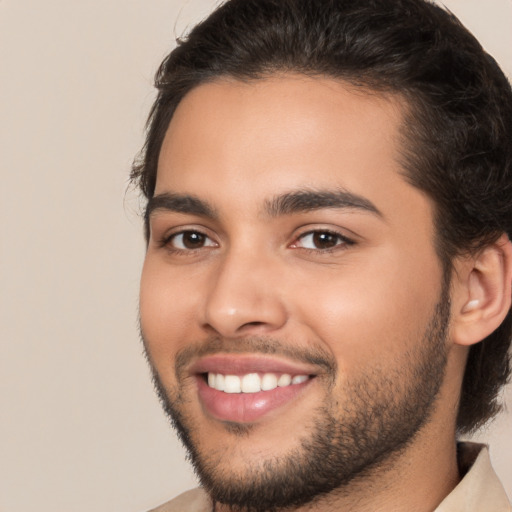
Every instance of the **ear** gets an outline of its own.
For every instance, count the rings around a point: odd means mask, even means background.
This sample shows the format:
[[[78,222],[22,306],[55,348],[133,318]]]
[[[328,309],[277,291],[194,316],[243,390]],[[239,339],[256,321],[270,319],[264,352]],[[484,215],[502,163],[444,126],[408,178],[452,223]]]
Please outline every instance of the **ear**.
[[[454,264],[454,270],[452,284],[452,310],[451,337],[454,343],[464,346],[469,346],[479,342],[496,330],[505,318],[511,307],[512,291],[512,244],[505,234],[499,240],[481,250],[477,255],[456,260]]]

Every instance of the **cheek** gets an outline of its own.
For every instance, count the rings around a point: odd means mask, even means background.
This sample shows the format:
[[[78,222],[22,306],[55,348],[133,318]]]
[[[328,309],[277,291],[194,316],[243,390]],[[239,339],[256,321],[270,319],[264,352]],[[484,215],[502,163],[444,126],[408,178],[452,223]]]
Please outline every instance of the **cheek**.
[[[165,361],[173,361],[176,352],[185,346],[190,337],[188,333],[190,326],[194,325],[192,312],[198,309],[192,304],[196,300],[194,287],[184,288],[183,280],[166,266],[161,264],[153,258],[147,257],[145,261],[142,273],[140,291],[140,320],[146,346],[153,363],[158,368]]]
[[[436,258],[420,260],[391,253],[382,252],[377,257],[338,268],[327,274],[317,277],[314,287],[307,288],[307,293],[295,294],[301,299],[300,314],[304,323],[335,357],[342,371],[351,372],[356,369],[373,364],[390,364],[421,340],[439,298],[441,286],[441,272]]]

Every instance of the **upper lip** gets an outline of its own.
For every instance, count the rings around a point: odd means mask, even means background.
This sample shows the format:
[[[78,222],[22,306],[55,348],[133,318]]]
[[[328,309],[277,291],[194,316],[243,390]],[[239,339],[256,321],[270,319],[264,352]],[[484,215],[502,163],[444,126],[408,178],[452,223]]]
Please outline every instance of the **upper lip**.
[[[310,364],[291,361],[268,356],[245,354],[218,354],[204,357],[193,363],[190,368],[191,374],[214,373],[218,373],[228,375],[242,375],[250,373],[281,373],[295,375],[313,375],[318,373],[318,368]]]

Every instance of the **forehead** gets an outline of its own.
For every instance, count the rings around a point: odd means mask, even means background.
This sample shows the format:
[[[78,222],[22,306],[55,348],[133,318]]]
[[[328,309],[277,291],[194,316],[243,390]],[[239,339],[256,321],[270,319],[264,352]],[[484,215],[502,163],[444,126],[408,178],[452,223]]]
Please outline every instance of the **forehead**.
[[[165,137],[160,155],[155,193],[192,193],[203,198],[231,206],[242,206],[266,200],[273,195],[297,189],[342,189],[366,197],[373,202],[396,202],[398,195],[404,199],[421,193],[409,185],[402,173],[400,132],[406,103],[400,97],[375,93],[333,79],[292,75],[285,75],[252,81],[220,80],[199,86],[186,95],[176,110]]]

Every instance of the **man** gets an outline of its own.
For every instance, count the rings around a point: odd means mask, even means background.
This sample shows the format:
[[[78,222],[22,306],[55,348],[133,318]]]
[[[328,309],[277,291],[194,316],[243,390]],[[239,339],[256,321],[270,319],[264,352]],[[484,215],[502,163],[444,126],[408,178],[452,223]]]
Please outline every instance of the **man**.
[[[146,146],[131,175],[147,198],[146,221],[147,251],[141,285],[141,331],[159,395],[189,453],[202,486],[162,506],[158,511],[472,511],[511,511],[508,500],[489,463],[486,447],[456,443],[457,436],[481,426],[498,411],[497,394],[510,375],[512,248],[512,91],[495,62],[449,12],[423,0],[230,0],[197,26],[164,61],[157,75],[158,97],[151,113]]]

